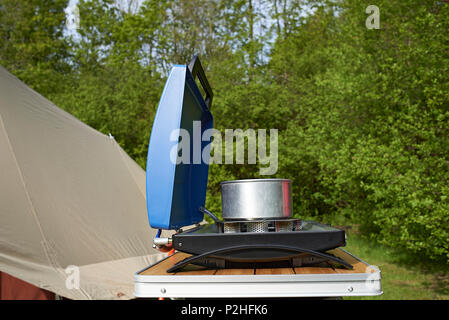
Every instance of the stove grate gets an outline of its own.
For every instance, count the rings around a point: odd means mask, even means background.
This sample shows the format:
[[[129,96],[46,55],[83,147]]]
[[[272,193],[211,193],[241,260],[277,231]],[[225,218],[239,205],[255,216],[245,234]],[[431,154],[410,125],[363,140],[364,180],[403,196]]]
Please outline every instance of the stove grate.
[[[229,221],[221,222],[222,226],[221,231],[224,233],[231,233],[254,232],[258,233],[267,232],[285,232],[300,231],[302,226],[301,219],[285,219],[283,220],[258,220],[250,221],[246,220],[242,221]]]

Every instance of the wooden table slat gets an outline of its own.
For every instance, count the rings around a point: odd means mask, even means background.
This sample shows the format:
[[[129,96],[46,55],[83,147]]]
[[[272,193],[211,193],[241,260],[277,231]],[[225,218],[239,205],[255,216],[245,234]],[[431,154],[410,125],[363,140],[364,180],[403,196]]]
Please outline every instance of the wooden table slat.
[[[336,273],[370,273],[375,271],[371,268],[367,268],[367,265],[353,257],[353,256],[344,251],[340,249],[334,249],[327,252],[331,254],[332,254],[341,259],[347,262],[352,265],[354,269],[350,270],[342,268],[335,268]]]
[[[166,270],[170,268],[172,266],[188,257],[192,256],[186,253],[178,252],[154,265],[147,269],[146,269],[139,274],[144,275],[174,275],[174,273],[167,273]]]
[[[336,273],[334,269],[329,267],[325,268],[326,267],[295,267],[294,270],[296,274],[334,274]]]
[[[255,270],[255,274],[260,275],[265,275],[284,274],[295,274],[293,268],[260,268],[262,269],[257,269]]]
[[[205,267],[198,266],[194,266],[188,265],[190,266],[187,266],[181,271],[175,273],[176,276],[176,274],[183,275],[212,275],[216,274],[217,270],[213,269],[209,269]]]
[[[216,275],[253,275],[255,271],[253,270],[255,269],[218,269],[215,274]]]
[[[259,275],[290,274],[324,274],[347,273],[368,273],[376,271],[364,263],[358,260],[351,255],[338,248],[327,252],[344,260],[352,265],[355,269],[351,270],[342,268],[338,268],[334,265],[329,267],[323,266],[287,268],[275,268],[223,269],[208,269],[204,267],[191,265],[176,273],[167,273],[166,270],[175,264],[189,257],[189,254],[178,252],[166,259],[141,272],[140,275],[250,275],[255,274]]]

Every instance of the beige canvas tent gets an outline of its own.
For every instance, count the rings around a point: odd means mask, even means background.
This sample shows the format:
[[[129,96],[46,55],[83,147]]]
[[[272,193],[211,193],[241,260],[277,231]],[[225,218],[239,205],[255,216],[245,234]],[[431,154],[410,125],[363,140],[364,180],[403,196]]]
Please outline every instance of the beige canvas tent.
[[[150,229],[146,214],[145,187],[145,173],[121,148],[114,139],[91,128],[56,106],[0,67],[0,270],[20,279],[65,297],[75,299],[121,299],[133,297],[133,273],[162,258],[162,254],[152,248],[152,240],[156,231]],[[79,271],[79,290],[75,278]]]

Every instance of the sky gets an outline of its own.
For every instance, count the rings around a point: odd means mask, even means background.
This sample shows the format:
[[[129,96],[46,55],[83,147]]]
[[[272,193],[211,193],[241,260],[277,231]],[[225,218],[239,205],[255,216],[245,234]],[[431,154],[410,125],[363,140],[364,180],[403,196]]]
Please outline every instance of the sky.
[[[80,22],[79,13],[77,7],[79,0],[70,0],[68,6],[65,11],[66,12],[67,20],[66,28],[64,32],[64,36],[71,36],[75,39],[80,39],[79,35],[76,30]],[[255,32],[260,35],[264,35],[270,28],[275,22],[270,16],[270,12],[272,9],[269,1],[259,1],[255,3],[255,10],[262,14],[264,17],[257,22],[255,28]],[[119,5],[127,11],[128,4],[130,0],[115,0]],[[303,11],[302,15],[305,16],[313,12],[313,9],[306,7],[302,9]],[[137,5],[134,7],[133,11],[136,11],[145,0],[134,0]],[[275,38],[271,38],[269,39],[265,39],[267,48],[269,48]],[[262,54],[264,57],[267,52],[263,52]]]
[[[67,18],[66,31],[66,35],[71,35],[75,36],[76,34],[76,20],[75,18],[77,10],[76,8],[78,1],[79,0],[70,0],[68,6],[65,11],[66,13]]]

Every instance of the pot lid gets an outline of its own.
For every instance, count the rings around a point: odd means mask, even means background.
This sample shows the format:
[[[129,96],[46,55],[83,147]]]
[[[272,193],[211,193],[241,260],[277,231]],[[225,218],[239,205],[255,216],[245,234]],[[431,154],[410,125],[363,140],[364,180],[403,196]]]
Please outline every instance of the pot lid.
[[[213,127],[213,120],[210,110],[212,99],[212,92],[198,58],[196,56],[188,67],[184,65],[174,65],[169,74],[158,107],[152,129],[149,145],[147,161],[146,180],[147,204],[148,216],[151,227],[163,229],[177,229],[203,221],[203,213],[199,211],[199,207],[204,207],[205,203],[209,163],[209,159],[203,159],[203,149],[210,145],[211,139],[202,140],[204,131]],[[207,97],[203,97],[194,79],[197,75],[203,88]]]

